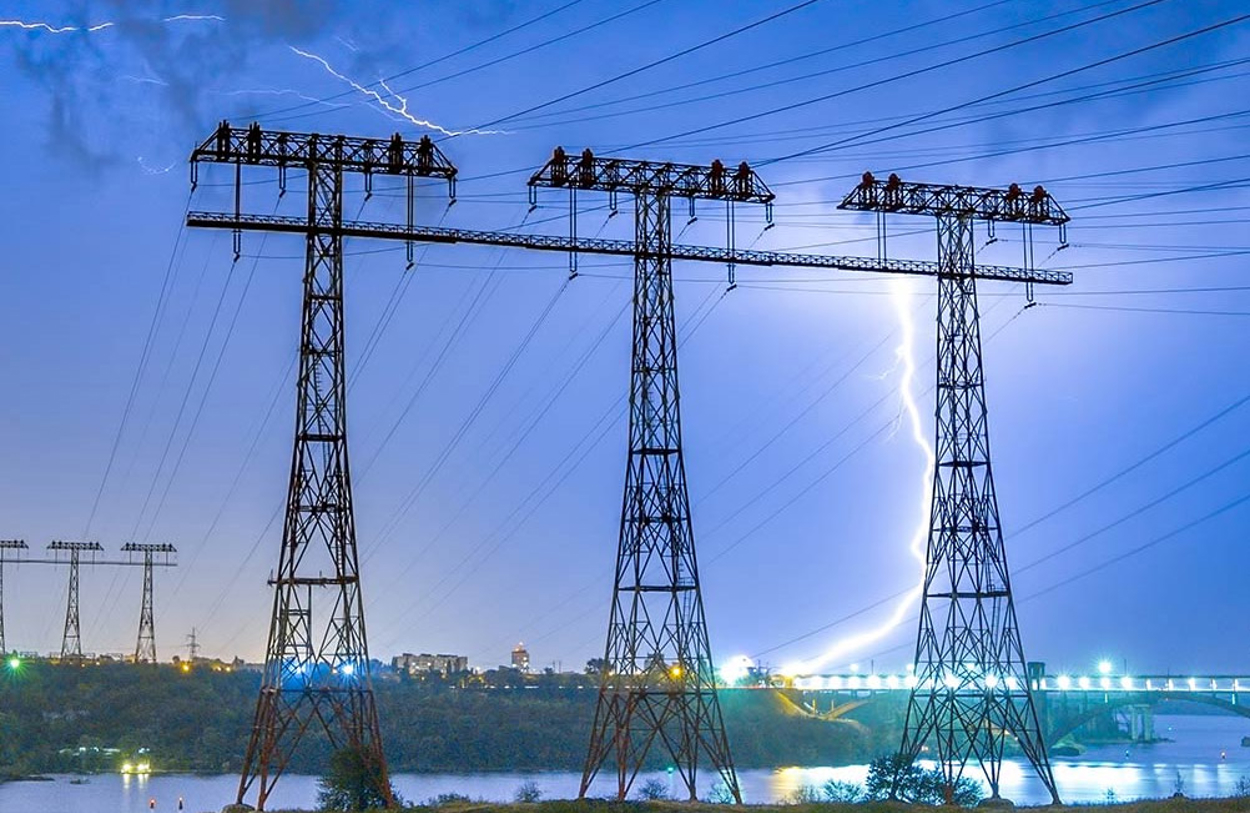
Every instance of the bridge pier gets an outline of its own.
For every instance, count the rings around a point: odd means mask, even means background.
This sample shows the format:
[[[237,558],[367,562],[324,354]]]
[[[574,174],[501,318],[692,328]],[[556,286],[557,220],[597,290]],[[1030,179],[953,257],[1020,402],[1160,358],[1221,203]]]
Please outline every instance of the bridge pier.
[[[1130,738],[1133,742],[1150,742],[1155,740],[1154,721],[1153,717],[1154,713],[1152,705],[1147,704],[1136,704],[1125,707],[1128,718],[1128,731]]]

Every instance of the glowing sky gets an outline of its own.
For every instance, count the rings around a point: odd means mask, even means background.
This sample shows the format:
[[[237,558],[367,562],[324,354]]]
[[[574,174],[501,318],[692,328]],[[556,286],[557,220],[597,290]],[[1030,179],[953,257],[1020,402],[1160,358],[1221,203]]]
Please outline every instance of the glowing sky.
[[[411,136],[483,129],[439,144],[460,168],[459,202],[448,210],[441,186],[422,188],[421,223],[563,232],[562,195],[529,214],[523,180],[556,146],[683,161],[750,160],[777,194],[777,227],[765,232],[763,212],[738,211],[739,246],[875,255],[872,219],[833,210],[865,169],[921,180],[995,185],[1044,183],[1073,217],[1067,250],[1038,230],[1037,262],[1076,273],[1071,290],[1039,290],[1036,308],[1013,286],[982,285],[992,451],[1026,654],[1061,669],[1084,670],[1104,656],[1142,672],[1250,669],[1250,606],[1244,586],[1250,474],[1250,290],[1244,282],[1250,26],[1244,23],[1160,45],[1245,13],[1239,2],[818,2],[753,27],[788,4],[681,0],[425,3],[404,14],[392,3],[249,4],[237,0],[194,4],[7,3],[0,32],[5,131],[0,316],[6,348],[0,356],[0,537],[96,539],[112,550],[133,539],[177,544],[182,567],[157,576],[157,646],[167,659],[195,626],[206,653],[261,657],[287,476],[302,245],[296,237],[245,236],[243,258],[232,266],[229,236],[179,230],[189,193],[184,157],[222,119],[304,131]],[[406,274],[403,247],[354,241],[347,266],[351,436],[359,537],[372,653],[455,652],[492,667],[524,640],[536,664],[576,668],[602,651],[623,479],[630,264],[589,256],[569,286],[565,258],[454,245],[419,250],[417,271]],[[775,665],[807,659],[892,617],[918,574],[910,548],[923,513],[926,456],[913,431],[932,432],[933,284],[819,272],[738,268],[738,288],[725,295],[723,267],[684,264],[676,269],[686,458],[713,650],[719,661],[742,652]],[[49,652],[60,647],[65,573],[30,565],[5,571],[6,631],[11,647]],[[83,648],[100,653],[133,650],[139,599],[138,573],[85,571]],[[914,616],[905,611],[898,630],[837,657],[896,670],[910,658]],[[892,256],[934,259],[932,224],[898,217],[890,222]],[[246,197],[249,211],[299,213],[302,202],[258,174]],[[585,196],[579,233],[628,238],[632,224]],[[374,219],[400,218],[403,198],[379,181],[372,201],[353,191],[348,213]],[[682,243],[722,244],[721,210],[708,206],[692,225],[676,216]],[[979,233],[985,263],[1020,264],[1020,232],[1000,226],[996,242]],[[226,206],[224,173],[202,177],[195,208]],[[495,380],[536,322],[538,328],[502,379]],[[154,339],[131,399],[150,329]]]

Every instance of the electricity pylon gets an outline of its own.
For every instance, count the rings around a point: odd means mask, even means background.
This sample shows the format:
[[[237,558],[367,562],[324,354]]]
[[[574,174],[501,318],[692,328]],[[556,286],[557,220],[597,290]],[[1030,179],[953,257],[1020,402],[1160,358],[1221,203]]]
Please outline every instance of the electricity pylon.
[[[157,663],[157,657],[154,630],[153,598],[153,586],[154,554],[161,554],[165,556],[164,565],[170,565],[169,555],[177,552],[173,545],[166,544],[128,543],[121,548],[122,552],[130,554],[142,553],[143,579],[142,597],[135,657],[135,663]]]
[[[58,540],[50,543],[47,547],[57,557],[62,550],[68,552],[69,578],[67,597],[67,607],[60,658],[64,661],[69,660],[81,660],[83,655],[81,641],[79,603],[79,575],[80,557],[82,552],[94,553],[104,551],[98,542],[67,542]]]
[[[614,197],[619,193],[632,194],[635,204],[635,273],[628,451],[615,577],[599,696],[579,796],[583,799],[607,758],[615,754],[618,799],[625,799],[653,745],[665,751],[694,801],[699,760],[706,756],[736,801],[742,801],[716,690],[716,678],[704,613],[682,449],[677,366],[677,335],[673,301],[671,207],[672,198],[694,199],[770,204],[774,196],[745,162],[731,172],[717,160],[710,167],[595,157],[588,149],[576,158],[558,147],[549,162],[530,179],[530,186],[569,189],[575,227],[577,191],[606,191]]]
[[[668,220],[672,196],[725,200],[731,225],[733,201],[761,202],[768,193],[747,167],[730,172],[717,162],[707,167],[596,158],[592,155],[550,162],[531,182],[532,186],[555,186],[552,170],[563,165],[562,186],[569,189],[571,235],[564,236],[420,226],[413,224],[410,191],[407,223],[352,221],[342,219],[340,208],[329,220],[311,216],[260,215],[242,212],[241,167],[251,163],[279,168],[279,189],[284,189],[286,167],[317,167],[332,144],[345,159],[344,168],[364,173],[367,190],[372,172],[391,172],[412,177],[444,177],[453,184],[456,172],[424,138],[417,147],[415,161],[406,157],[413,146],[397,139],[379,140],[261,130],[257,124],[243,131],[224,124],[192,155],[194,185],[200,161],[235,165],[233,212],[188,211],[187,226],[232,230],[237,242],[242,230],[302,234],[308,239],[310,275],[325,239],[355,237],[427,243],[465,243],[534,250],[633,257],[651,269],[636,276],[636,297],[641,293],[645,317],[636,324],[635,347],[644,347],[652,378],[638,375],[631,385],[643,386],[630,422],[651,429],[644,442],[668,443],[679,438],[676,421],[676,378],[668,370],[676,355],[671,348],[671,260],[725,263],[734,266],[818,268],[937,277],[943,272],[939,263],[912,260],[819,255],[738,249],[732,245],[732,226],[727,247],[672,245]],[[693,561],[683,546],[690,543],[688,506],[675,495],[684,495],[684,472],[675,453],[655,454],[671,446],[631,446],[630,472],[658,470],[666,479],[664,489],[643,488],[642,494],[674,496],[672,505],[643,505],[662,525],[678,527],[669,551],[677,556],[667,572],[675,574],[678,592],[692,600],[697,591],[688,589]],[[241,785],[240,801],[257,766],[274,758],[272,750],[256,752],[258,737],[272,725],[260,713],[284,685],[298,686],[304,678],[297,668],[316,659],[293,652],[284,671],[274,641],[279,618],[289,625],[283,641],[307,638],[306,604],[279,605],[282,589],[276,594],[267,665],[253,741]],[[580,188],[607,190],[613,202],[619,191],[642,197],[635,241],[577,237],[575,191]],[[997,266],[978,266],[968,272],[978,278],[1051,285],[1070,285],[1070,272]],[[698,743],[680,743],[669,749],[691,755]],[[648,576],[665,565],[653,557],[645,562]],[[645,522],[639,541],[656,532]],[[369,718],[375,720],[371,690],[368,695]],[[641,517],[626,504],[621,516]],[[386,159],[378,154],[381,147],[397,158]],[[671,672],[665,690],[678,685]],[[688,657],[697,649],[686,642]],[[633,769],[618,765],[618,775]],[[279,588],[290,586],[279,577]],[[588,185],[580,186],[583,171]]]
[[[288,168],[305,171],[307,183],[306,253],[295,434],[286,514],[276,576],[272,577],[273,605],[263,678],[237,796],[241,805],[253,784],[257,784],[256,808],[260,811],[309,727],[323,729],[334,747],[357,751],[375,788],[388,805],[393,804],[371,681],[348,460],[344,344],[342,216],[345,174],[360,174],[369,192],[375,172],[407,179],[410,224],[415,177],[440,177],[454,185],[456,170],[426,136],[416,143],[396,135],[389,139],[366,139],[264,131],[256,124],[243,130],[224,122],[191,156],[193,176],[202,162],[234,165],[236,213],[242,186],[242,166],[276,167],[283,192]],[[329,593],[329,611],[314,619],[314,596]]]
[[[937,221],[938,263],[937,367],[934,478],[922,600],[911,689],[901,752],[913,760],[931,740],[946,781],[947,803],[968,762],[977,762],[986,777],[993,798],[999,797],[1002,758],[1008,737],[1013,738],[1057,803],[1059,799],[1031,691],[1012,594],[991,463],[975,271],[974,219],[1024,224],[1026,272],[1032,264],[1032,225],[1064,226],[1070,218],[1040,185],[1028,194],[1014,184],[1007,190],[902,182],[895,174],[883,183],[868,173],[840,205],[842,209],[933,216]]]
[[[0,656],[7,652],[5,636],[4,619],[4,601],[3,597],[5,552],[27,550],[28,546],[24,540],[0,540]]]

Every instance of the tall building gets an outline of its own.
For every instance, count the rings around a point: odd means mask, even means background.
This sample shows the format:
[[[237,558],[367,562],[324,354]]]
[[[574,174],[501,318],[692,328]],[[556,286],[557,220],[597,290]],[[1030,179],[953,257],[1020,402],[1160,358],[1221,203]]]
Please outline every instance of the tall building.
[[[528,672],[530,665],[530,656],[523,643],[519,643],[511,652],[511,666],[523,672]]]

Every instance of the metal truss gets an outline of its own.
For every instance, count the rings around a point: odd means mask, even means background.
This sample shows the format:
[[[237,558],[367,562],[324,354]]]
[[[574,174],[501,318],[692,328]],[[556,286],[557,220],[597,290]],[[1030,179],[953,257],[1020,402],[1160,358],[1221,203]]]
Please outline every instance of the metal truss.
[[[244,229],[304,234],[308,248],[296,447],[264,681],[238,799],[260,778],[259,808],[309,725],[347,732],[346,743],[363,746],[385,773],[371,687],[357,668],[367,663],[346,452],[342,334],[342,240],[351,237],[397,240],[412,242],[477,244],[569,253],[572,273],[579,253],[635,257],[634,338],[630,402],[630,443],[605,670],[581,790],[583,797],[605,761],[614,753],[619,798],[625,797],[653,745],[667,751],[693,799],[700,755],[706,755],[736,799],[740,797],[716,693],[698,576],[681,444],[671,266],[672,259],[727,263],[732,277],[734,265],[823,268],[957,278],[974,294],[976,278],[1063,286],[1073,281],[1068,272],[976,265],[970,259],[955,266],[944,249],[938,263],[741,250],[733,246],[733,205],[738,202],[771,205],[773,194],[745,163],[732,170],[717,162],[705,166],[570,155],[560,148],[530,180],[531,200],[539,187],[568,190],[570,234],[566,237],[416,226],[413,222],[412,178],[441,177],[454,184],[456,170],[426,138],[413,147],[397,136],[388,141],[236,129],[224,124],[192,154],[194,183],[199,161],[235,165],[234,213],[190,212],[188,226],[232,229],[237,237]],[[975,207],[1005,221],[1048,223],[1067,216],[1040,190],[1025,198],[1016,190],[979,190],[877,181],[868,176],[842,207],[931,213]],[[352,222],[341,219],[343,172],[374,173],[405,174],[410,190],[406,223]],[[282,190],[287,167],[308,172],[308,218],[248,215],[241,212],[242,165],[276,166]],[[621,191],[635,197],[634,241],[578,238],[575,200],[579,191],[607,192],[614,211]],[[727,209],[727,247],[672,245],[671,199],[723,201]],[[313,646],[312,588],[337,589],[333,619],[319,646]],[[336,562],[335,577],[302,577],[298,572],[309,549],[327,547]],[[960,412],[959,429],[982,425]],[[968,312],[952,302],[942,312]]]
[[[4,618],[3,584],[5,556],[5,551],[17,551],[17,556],[21,556],[20,552],[29,549],[24,540],[0,540],[0,656],[4,655],[7,651],[5,639]]]
[[[60,656],[62,660],[81,659],[83,655],[81,643],[79,601],[79,575],[80,557],[83,552],[93,553],[104,551],[98,542],[70,542],[57,540],[50,543],[46,548],[58,555],[62,552],[68,552],[69,578],[67,597],[67,606],[62,645]]]
[[[355,749],[385,803],[393,804],[371,679],[348,459],[344,339],[342,203],[345,173],[363,174],[367,191],[374,173],[404,176],[408,186],[408,225],[413,221],[413,179],[425,177],[444,178],[453,192],[456,169],[427,137],[411,143],[397,134],[388,140],[267,131],[254,124],[243,130],[224,122],[191,156],[193,185],[201,162],[234,164],[236,216],[242,194],[242,165],[276,166],[283,191],[286,170],[293,167],[307,172],[307,217],[302,223],[306,249],[295,434],[285,521],[277,572],[270,582],[274,589],[265,668],[237,797],[240,804],[256,783],[256,809],[261,809],[308,729],[323,730],[334,747]],[[314,596],[320,612],[314,617]]]
[[[131,554],[142,553],[143,579],[142,597],[135,657],[135,663],[157,663],[157,657],[154,630],[153,594],[153,573],[156,555],[163,554],[165,558],[164,565],[172,566],[168,557],[178,551],[171,544],[126,543],[120,550],[124,553]]]
[[[344,221],[339,229],[342,236],[445,244],[460,243],[509,247],[521,249],[635,257],[648,249],[633,241],[473,230],[360,221]],[[674,244],[668,247],[670,259],[735,264],[746,266],[818,268],[937,277],[942,269],[938,263],[929,261],[807,254]],[[284,216],[191,211],[186,218],[187,226],[247,231],[266,231],[306,234],[309,226],[303,218]],[[979,265],[971,273],[979,279],[1050,285],[1069,285],[1073,280],[1070,272],[1051,270]]]
[[[870,173],[865,173],[861,182],[844,199],[838,208],[850,210],[911,214],[964,217],[985,220],[1061,226],[1071,219],[1042,186],[1037,186],[1029,194],[1014,183],[1006,189],[972,187],[909,182],[904,182],[894,173],[885,181],[878,180]]]
[[[635,256],[634,314],[629,411],[629,443],[614,584],[599,696],[579,796],[584,798],[604,764],[614,757],[618,799],[625,799],[654,747],[665,751],[694,801],[700,760],[706,758],[737,802],[741,797],[716,690],[715,675],[701,593],[681,439],[676,325],[673,305],[671,205],[672,196],[735,202],[769,203],[774,196],[744,162],[731,176],[719,162],[706,167],[594,157],[588,150],[574,162],[558,147],[549,163],[531,178],[530,186],[632,193],[635,203],[635,241],[611,247]]]
[[[1012,220],[1026,224],[1063,224],[1068,217],[1040,186],[1025,200],[1017,187],[1002,190],[901,183],[895,175],[883,186],[866,173],[860,186],[848,196],[842,208],[935,215],[938,241],[938,286],[935,460],[930,523],[914,668],[901,751],[913,760],[929,745],[946,777],[947,802],[966,766],[974,762],[984,774],[993,798],[999,798],[1002,759],[1009,739],[1023,752],[1057,803],[1059,799],[1035,707],[1013,601],[991,462],[977,296],[973,219]]]

